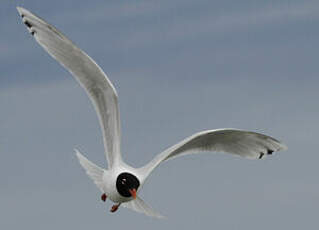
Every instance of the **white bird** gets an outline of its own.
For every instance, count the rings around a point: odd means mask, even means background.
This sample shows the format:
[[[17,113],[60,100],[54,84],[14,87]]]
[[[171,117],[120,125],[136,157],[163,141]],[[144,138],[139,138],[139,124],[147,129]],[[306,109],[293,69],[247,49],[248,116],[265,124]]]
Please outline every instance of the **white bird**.
[[[179,156],[191,153],[197,153],[205,151],[216,151],[229,153],[252,159],[261,159],[277,151],[286,149],[287,147],[277,140],[269,136],[253,132],[234,129],[220,129],[203,131],[195,134],[183,140],[159,154],[147,164],[140,168],[135,168],[130,166],[123,161],[121,157],[120,141],[121,136],[120,127],[120,120],[118,102],[118,96],[114,87],[102,69],[85,53],[77,47],[57,29],[29,11],[21,7],[16,7],[19,13],[28,30],[39,44],[55,59],[70,72],[84,89],[91,100],[97,113],[102,131],[106,157],[108,162],[108,169],[101,168],[91,162],[78,151],[75,151],[80,163],[88,175],[102,192],[101,200],[105,201],[107,197],[116,204],[112,206],[111,212],[115,212],[121,204],[126,207],[153,217],[163,217],[159,213],[151,209],[137,194],[150,174],[160,163]]]

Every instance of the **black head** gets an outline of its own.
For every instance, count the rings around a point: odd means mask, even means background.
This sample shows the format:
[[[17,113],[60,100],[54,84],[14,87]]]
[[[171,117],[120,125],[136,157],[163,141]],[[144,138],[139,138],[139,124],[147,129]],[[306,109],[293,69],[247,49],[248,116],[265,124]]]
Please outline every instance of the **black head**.
[[[131,197],[135,190],[135,195],[137,190],[140,185],[140,183],[137,177],[127,172],[123,172],[125,173],[122,173],[117,177],[116,186],[118,193],[124,197]]]

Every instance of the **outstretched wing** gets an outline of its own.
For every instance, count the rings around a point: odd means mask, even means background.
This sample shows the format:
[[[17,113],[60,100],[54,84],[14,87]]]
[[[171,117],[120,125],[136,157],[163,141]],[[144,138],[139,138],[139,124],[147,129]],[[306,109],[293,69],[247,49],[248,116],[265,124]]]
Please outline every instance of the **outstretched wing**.
[[[163,218],[165,217],[155,211],[144,202],[141,198],[137,197],[137,198],[128,202],[122,203],[123,206],[137,212],[145,214],[145,215],[157,218]]]
[[[73,44],[73,43],[54,27],[24,8],[16,7],[24,23],[37,42],[55,59],[70,72],[85,90],[93,104],[97,113],[103,134],[103,138],[106,156],[110,168],[117,161],[121,159],[120,152],[120,124],[118,103],[118,99],[116,91],[114,87],[103,71],[88,55]]]
[[[277,140],[269,136],[253,132],[234,129],[219,129],[217,130],[210,130],[197,133],[187,138],[159,154],[150,162],[142,168],[140,168],[141,174],[145,176],[145,178],[162,162],[175,157],[195,152],[214,151],[230,153],[251,159],[260,159],[272,154],[274,152],[281,150],[285,150],[287,147]]]

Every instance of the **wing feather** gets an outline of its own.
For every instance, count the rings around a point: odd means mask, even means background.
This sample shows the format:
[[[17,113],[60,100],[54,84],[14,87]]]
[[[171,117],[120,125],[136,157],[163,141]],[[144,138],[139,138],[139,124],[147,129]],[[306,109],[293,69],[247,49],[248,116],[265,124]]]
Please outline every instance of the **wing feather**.
[[[103,178],[104,170],[90,161],[85,157],[76,149],[75,148],[76,155],[81,165],[85,170],[87,174],[94,182],[99,189],[103,192]]]
[[[24,23],[29,31],[34,37],[37,42],[55,59],[70,72],[85,90],[93,104],[98,116],[102,131],[106,157],[107,158],[109,167],[111,167],[117,161],[121,159],[120,152],[120,124],[118,103],[118,99],[116,91],[114,87],[103,71],[88,55],[73,44],[73,43],[54,27],[24,8],[16,7]]]
[[[134,200],[132,200],[128,202],[122,203],[123,206],[137,212],[145,214],[145,215],[157,218],[163,218],[165,217],[155,211],[150,207],[139,197],[138,197]]]
[[[197,133],[187,138],[159,154],[150,162],[144,167],[140,168],[141,174],[145,176],[145,178],[162,162],[186,154],[203,152],[207,151],[224,152],[233,154],[250,159],[260,159],[272,154],[274,152],[287,149],[287,148],[284,144],[273,138],[259,133],[234,129],[218,129],[216,130],[209,130]]]

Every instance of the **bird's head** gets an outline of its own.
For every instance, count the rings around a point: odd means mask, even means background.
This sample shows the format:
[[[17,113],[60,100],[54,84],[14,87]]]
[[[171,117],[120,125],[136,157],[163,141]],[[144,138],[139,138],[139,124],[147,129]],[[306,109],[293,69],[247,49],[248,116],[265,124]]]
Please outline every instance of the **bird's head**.
[[[132,197],[135,199],[136,199],[136,195],[138,188],[140,185],[140,183],[137,177],[130,173],[126,172],[123,173],[122,173],[117,177],[116,186],[117,190],[119,193],[121,195],[125,197]]]

